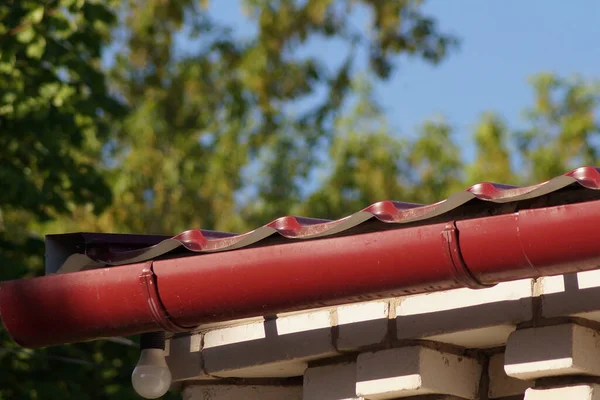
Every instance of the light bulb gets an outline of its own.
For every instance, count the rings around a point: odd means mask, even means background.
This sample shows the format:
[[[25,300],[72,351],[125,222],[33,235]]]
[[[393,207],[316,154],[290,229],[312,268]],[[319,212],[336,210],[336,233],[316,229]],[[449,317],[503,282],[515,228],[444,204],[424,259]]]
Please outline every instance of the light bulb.
[[[171,383],[171,373],[166,363],[163,350],[159,349],[145,349],[141,351],[140,358],[132,374],[132,385],[137,394],[148,399],[156,399],[161,397],[169,390]]]
[[[149,336],[142,338],[141,343],[142,348],[139,360],[132,374],[132,385],[137,394],[148,399],[156,399],[162,397],[169,389],[171,385],[171,374],[166,362],[164,354],[164,333],[162,333],[162,345],[160,335],[144,334]]]

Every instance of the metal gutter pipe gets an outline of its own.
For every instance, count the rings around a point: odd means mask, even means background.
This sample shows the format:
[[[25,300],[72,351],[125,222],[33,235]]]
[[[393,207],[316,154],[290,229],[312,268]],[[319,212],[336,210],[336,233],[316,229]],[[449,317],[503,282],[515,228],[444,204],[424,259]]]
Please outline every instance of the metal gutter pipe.
[[[600,263],[600,200],[552,207],[522,210],[510,214],[344,236],[206,254],[4,282],[0,283],[0,314],[9,333],[21,346],[33,348],[162,330],[173,332],[191,331],[200,324],[245,318],[374,299],[464,287],[483,288],[505,281],[569,273],[597,268]]]

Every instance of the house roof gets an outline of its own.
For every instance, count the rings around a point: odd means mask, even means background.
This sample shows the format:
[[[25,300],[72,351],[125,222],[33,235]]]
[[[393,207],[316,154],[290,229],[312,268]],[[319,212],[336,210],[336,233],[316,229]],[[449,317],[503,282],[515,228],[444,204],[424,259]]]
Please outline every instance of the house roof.
[[[282,217],[250,232],[239,234],[193,229],[173,236],[79,233],[46,236],[47,252],[46,273],[71,272],[91,268],[135,263],[172,256],[227,251],[254,246],[263,246],[303,240],[312,240],[328,237],[342,236],[450,221],[506,214],[523,209],[546,207],[600,199],[600,169],[595,167],[580,167],[570,172],[539,184],[521,187],[486,182],[476,184],[435,204],[425,205],[386,200],[378,202],[344,218],[332,221],[328,220],[290,216]]]
[[[319,221],[286,217],[246,234],[238,235],[198,231],[190,231],[173,238],[120,235],[81,234],[50,237],[47,249],[49,260],[65,257],[60,273],[83,268],[88,270],[0,283],[0,314],[8,332],[21,346],[38,347],[162,330],[173,333],[195,331],[207,324],[290,312],[367,300],[446,290],[460,287],[485,288],[502,282],[598,269],[600,253],[597,243],[600,225],[600,169],[585,167],[530,188],[513,188],[502,185],[480,184],[436,204],[422,206],[383,201],[338,221]],[[108,264],[126,266],[111,268],[97,268]]]

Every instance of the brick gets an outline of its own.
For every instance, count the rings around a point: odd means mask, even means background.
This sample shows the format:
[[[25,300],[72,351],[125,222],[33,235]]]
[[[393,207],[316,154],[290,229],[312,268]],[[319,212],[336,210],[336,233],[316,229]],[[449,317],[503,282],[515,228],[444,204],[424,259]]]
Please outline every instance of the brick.
[[[173,338],[167,341],[167,349],[166,361],[169,368],[174,382],[193,379],[213,379],[203,370],[202,350],[201,352],[202,334],[193,334],[185,336]]]
[[[442,342],[470,348],[485,348],[503,345],[518,323],[530,320],[533,315],[533,280],[525,279],[516,281],[502,283],[490,288],[476,290],[468,289],[460,289],[407,296],[401,299],[396,308],[396,319],[398,340],[419,338]]]
[[[336,343],[337,349],[343,351],[351,351],[367,346],[382,343],[386,338],[388,332],[389,310],[389,301],[376,301],[343,306],[337,307],[338,337]]]
[[[304,376],[303,400],[363,400],[355,395],[356,377],[356,362],[348,362],[339,364],[310,368],[305,371]]]
[[[574,324],[565,324],[552,326],[525,329],[516,331],[509,337],[505,354],[505,370],[508,375],[516,378],[528,380],[546,377],[568,375],[593,375],[600,376],[600,337],[597,331]]]
[[[298,385],[294,386],[245,385],[193,385],[185,388],[183,392],[183,400],[238,400],[242,399],[247,400],[302,400],[302,386]]]
[[[359,354],[357,361],[357,375],[356,394],[367,399],[391,399],[428,394],[441,394],[461,397],[468,399],[476,399],[478,395],[478,386],[481,375],[481,367],[476,360],[443,352],[420,346],[389,349],[377,352]]]
[[[592,384],[581,384],[576,385],[552,388],[531,388],[526,391],[524,400],[600,400],[600,385]]]
[[[329,309],[285,316],[276,319],[217,329],[205,333],[204,340],[203,359],[206,372],[217,377],[263,378],[301,376],[307,366],[307,361],[333,356],[337,354],[333,344]]]
[[[570,274],[540,278],[538,281],[538,289],[542,297],[542,315],[547,318],[566,316],[572,316],[600,322],[600,269]]]
[[[489,327],[470,329],[454,332],[423,337],[426,339],[437,342],[451,344],[465,348],[482,349],[494,347],[503,346],[512,332],[516,330],[516,326],[512,325],[496,325]]]
[[[528,388],[533,386],[533,382],[518,379],[510,377],[504,372],[504,354],[502,353],[491,355],[489,360],[488,369],[489,384],[488,397],[490,399],[502,398],[511,396],[522,395]]]

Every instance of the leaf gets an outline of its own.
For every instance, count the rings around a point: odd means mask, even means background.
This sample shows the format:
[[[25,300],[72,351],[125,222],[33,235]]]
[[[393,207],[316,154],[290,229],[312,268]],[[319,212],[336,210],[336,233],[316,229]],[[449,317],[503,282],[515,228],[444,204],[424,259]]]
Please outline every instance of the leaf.
[[[30,43],[34,38],[36,33],[33,27],[29,26],[27,26],[19,32],[16,36],[17,40],[22,43],[27,44],[25,43]]]
[[[40,36],[37,40],[27,46],[26,51],[26,53],[28,57],[36,59],[40,59],[43,55],[45,51],[46,47],[46,42],[45,38]]]
[[[44,6],[39,6],[33,10],[28,14],[26,19],[32,23],[37,24],[41,22],[43,18],[45,9],[44,10]]]

